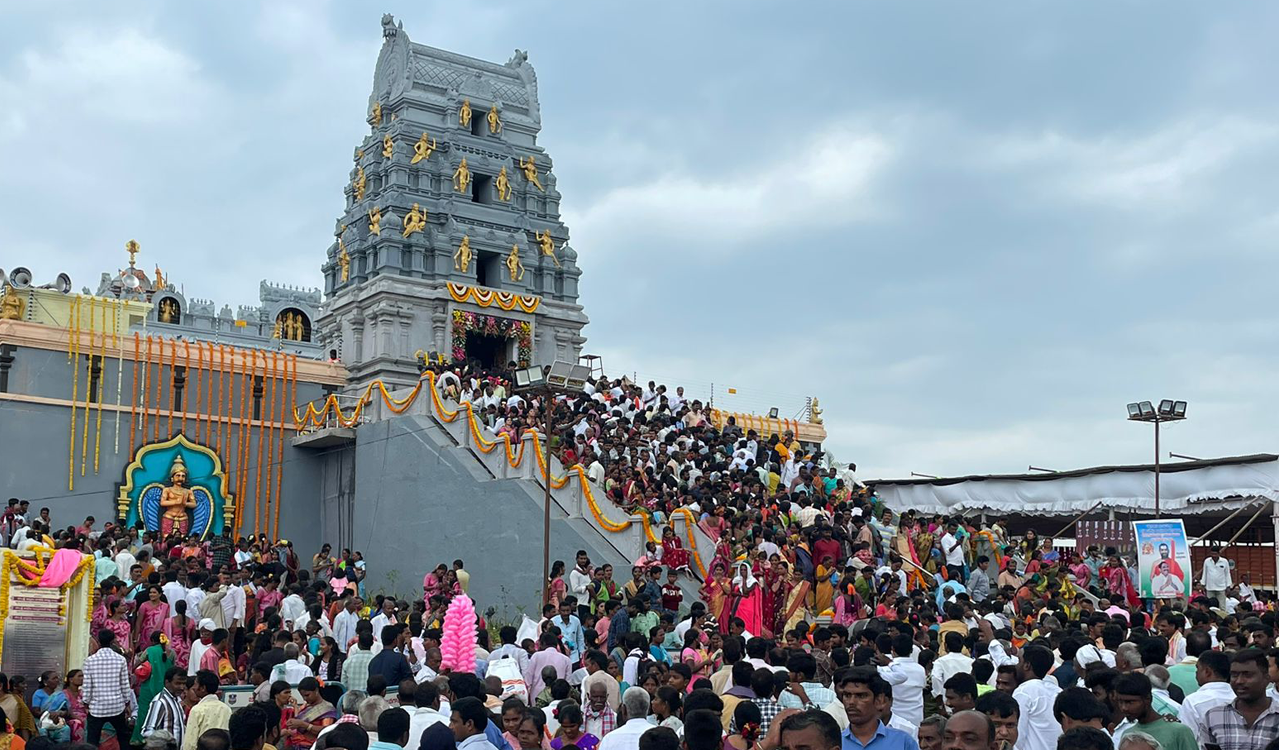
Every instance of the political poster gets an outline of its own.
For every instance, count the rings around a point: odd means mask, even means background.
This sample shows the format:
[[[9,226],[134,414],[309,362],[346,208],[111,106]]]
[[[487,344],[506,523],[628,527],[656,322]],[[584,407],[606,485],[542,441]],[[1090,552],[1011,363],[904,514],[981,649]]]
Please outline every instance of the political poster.
[[[1182,519],[1132,521],[1138,557],[1138,579],[1135,583],[1141,598],[1190,598],[1193,573],[1189,546]]]

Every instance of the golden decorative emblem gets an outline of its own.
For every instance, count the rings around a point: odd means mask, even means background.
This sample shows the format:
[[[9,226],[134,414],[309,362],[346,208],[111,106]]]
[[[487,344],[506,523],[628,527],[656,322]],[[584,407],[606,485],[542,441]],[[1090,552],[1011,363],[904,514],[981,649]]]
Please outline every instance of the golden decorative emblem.
[[[381,216],[380,209],[375,207],[368,210],[369,226],[369,233],[375,235],[380,235],[380,226]]]

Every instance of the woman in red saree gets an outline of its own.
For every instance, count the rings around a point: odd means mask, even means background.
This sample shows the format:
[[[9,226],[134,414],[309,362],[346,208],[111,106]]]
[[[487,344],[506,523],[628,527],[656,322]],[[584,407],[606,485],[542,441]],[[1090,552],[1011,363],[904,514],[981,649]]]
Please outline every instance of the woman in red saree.
[[[763,574],[762,595],[762,609],[763,623],[761,636],[772,639],[777,631],[777,624],[778,604],[785,596],[785,591],[779,596],[781,587],[778,583],[786,578],[786,567],[779,555],[774,555],[765,569]]]
[[[731,597],[728,615],[723,621],[722,632],[727,632],[728,621],[735,617],[743,621],[746,632],[758,637],[762,631],[763,625],[762,602],[762,593],[760,583],[753,573],[751,564],[743,560],[736,565],[735,574],[730,587]]]
[[[1106,566],[1099,570],[1100,578],[1106,582],[1106,587],[1113,604],[1119,604],[1121,599],[1130,607],[1136,607],[1140,605],[1140,601],[1130,579],[1127,571],[1123,563],[1118,556],[1111,556]]]
[[[668,526],[663,529],[662,536],[662,561],[667,567],[685,571],[689,571],[689,551],[684,549],[672,526]]]

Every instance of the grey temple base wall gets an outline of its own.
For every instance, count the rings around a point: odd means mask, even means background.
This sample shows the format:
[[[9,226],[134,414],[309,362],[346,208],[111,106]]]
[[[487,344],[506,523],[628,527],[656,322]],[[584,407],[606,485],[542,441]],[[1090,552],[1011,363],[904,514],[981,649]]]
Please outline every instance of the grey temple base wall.
[[[321,514],[324,539],[344,539],[342,545],[361,551],[368,565],[367,593],[393,593],[411,600],[422,596],[422,577],[439,563],[462,559],[470,576],[469,594],[481,610],[495,607],[502,622],[517,621],[521,613],[538,618],[542,579],[543,499],[530,483],[517,479],[495,479],[463,448],[456,446],[438,425],[428,418],[405,416],[366,424],[358,428],[355,448],[327,454]],[[624,580],[629,574],[629,563],[576,521],[569,519],[553,504],[550,560],[563,560],[571,567],[576,550],[586,549],[594,563],[611,562]]]
[[[118,484],[124,481],[124,472],[131,458],[128,454],[130,417],[127,410],[121,414],[119,454],[115,452],[114,412],[104,409],[98,473],[93,472],[94,431],[97,421],[96,408],[90,430],[85,477],[79,476],[79,456],[83,411],[78,412],[74,490],[67,491],[70,409],[64,406],[4,400],[0,402],[0,487],[5,499],[15,497],[30,500],[33,510],[49,506],[54,523],[61,527],[80,524],[89,514],[96,518],[98,530],[106,520],[116,520]],[[322,542],[319,525],[315,521],[319,503],[322,458],[314,453],[292,448],[286,432],[279,535],[293,542],[300,559],[309,560]],[[73,373],[64,352],[18,347],[9,376],[7,392],[58,399],[70,399]],[[116,359],[108,357],[105,367],[104,402],[115,404]],[[319,386],[298,382],[299,401],[322,395]],[[132,361],[126,361],[124,368],[124,404],[132,378]],[[246,511],[248,526],[242,533],[253,532],[252,503]],[[251,431],[251,459],[256,461],[256,431]],[[161,440],[172,437],[161,424]],[[82,394],[86,377],[82,370],[79,385]]]

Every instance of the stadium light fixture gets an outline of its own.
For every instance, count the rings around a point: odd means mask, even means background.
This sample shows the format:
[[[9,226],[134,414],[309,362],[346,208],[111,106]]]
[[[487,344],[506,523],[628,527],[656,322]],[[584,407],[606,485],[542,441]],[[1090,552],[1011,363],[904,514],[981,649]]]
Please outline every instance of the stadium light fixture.
[[[1129,421],[1147,422],[1154,425],[1155,458],[1154,469],[1154,487],[1155,517],[1160,518],[1160,424],[1166,422],[1180,421],[1186,418],[1187,401],[1161,399],[1157,408],[1149,401],[1134,402],[1127,404],[1126,409]]]

